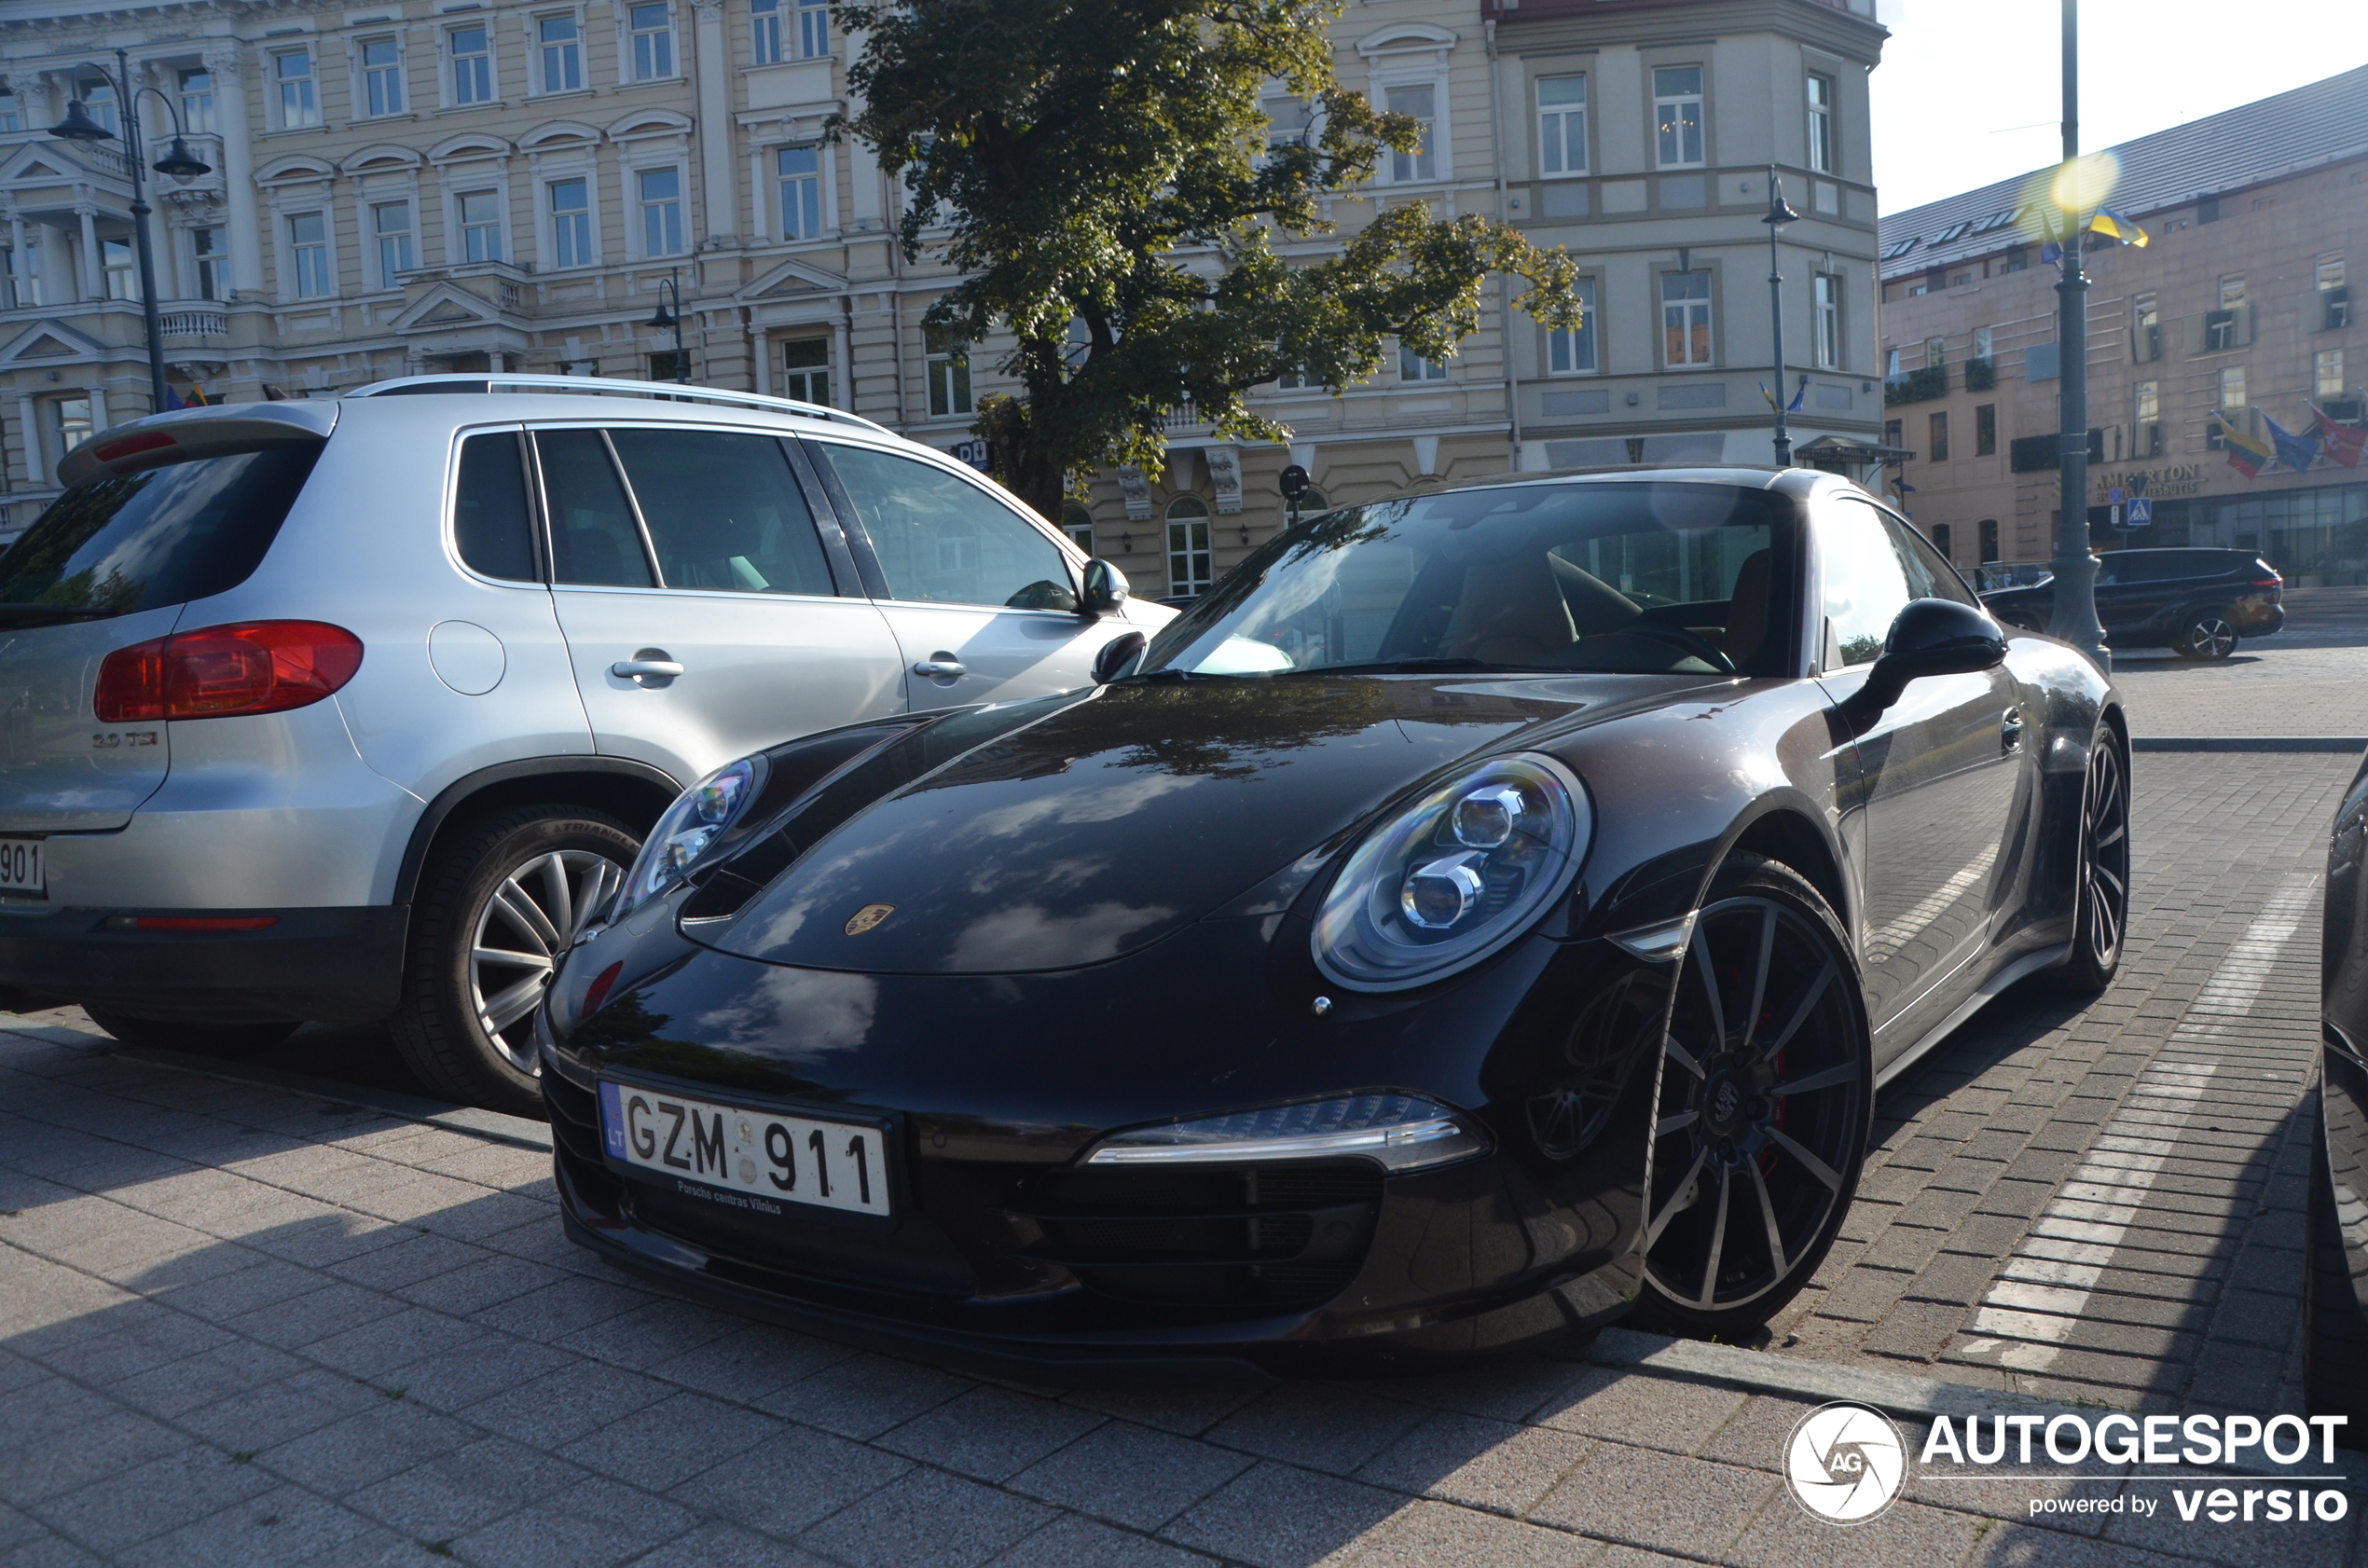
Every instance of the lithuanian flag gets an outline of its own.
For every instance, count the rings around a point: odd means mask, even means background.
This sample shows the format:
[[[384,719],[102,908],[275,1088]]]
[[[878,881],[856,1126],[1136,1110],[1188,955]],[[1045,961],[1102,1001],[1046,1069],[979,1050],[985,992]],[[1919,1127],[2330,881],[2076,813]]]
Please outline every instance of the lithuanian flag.
[[[2212,417],[2220,422],[2229,462],[2249,479],[2256,477],[2261,467],[2274,459],[2275,453],[2270,446],[2249,433],[2239,430],[2222,413],[2215,410]]]

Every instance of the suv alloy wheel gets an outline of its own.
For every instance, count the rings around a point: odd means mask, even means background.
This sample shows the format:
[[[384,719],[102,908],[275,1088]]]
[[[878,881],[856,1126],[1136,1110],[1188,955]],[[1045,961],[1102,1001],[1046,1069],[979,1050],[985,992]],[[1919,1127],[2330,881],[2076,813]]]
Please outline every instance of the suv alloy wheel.
[[[435,851],[415,904],[403,996],[392,1026],[406,1063],[434,1093],[456,1100],[530,1117],[542,1114],[532,1019],[560,957],[617,889],[640,846],[623,821],[585,808],[555,805],[515,808],[466,823]]]

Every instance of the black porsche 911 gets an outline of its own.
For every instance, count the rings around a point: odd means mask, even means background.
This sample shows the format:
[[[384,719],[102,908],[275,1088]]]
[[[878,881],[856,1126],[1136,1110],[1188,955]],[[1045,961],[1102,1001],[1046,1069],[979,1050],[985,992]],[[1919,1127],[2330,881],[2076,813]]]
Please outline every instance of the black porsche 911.
[[[1812,472],[1711,469],[1512,479],[1330,511],[1287,530],[1094,687],[1030,702],[906,717],[808,737],[734,763],[688,791],[656,828],[610,915],[569,955],[540,1023],[559,1186],[574,1239],[706,1299],[807,1324],[1017,1363],[1423,1356],[1531,1341],[1634,1311],[1687,1332],[1748,1330],[1797,1292],[1828,1248],[1857,1184],[1875,1091],[2005,985],[2039,970],[2098,990],[2119,964],[2128,899],[2127,738],[2113,688],[2066,644],[2002,628],[1924,539],[1853,485]]]

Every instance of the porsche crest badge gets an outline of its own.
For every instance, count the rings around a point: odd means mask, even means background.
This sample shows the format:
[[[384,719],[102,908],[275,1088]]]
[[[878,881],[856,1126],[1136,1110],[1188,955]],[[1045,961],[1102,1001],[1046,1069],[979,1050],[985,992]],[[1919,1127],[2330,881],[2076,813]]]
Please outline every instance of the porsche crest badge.
[[[880,925],[893,914],[895,905],[882,903],[865,905],[847,920],[844,928],[845,933],[850,937],[864,934]]]

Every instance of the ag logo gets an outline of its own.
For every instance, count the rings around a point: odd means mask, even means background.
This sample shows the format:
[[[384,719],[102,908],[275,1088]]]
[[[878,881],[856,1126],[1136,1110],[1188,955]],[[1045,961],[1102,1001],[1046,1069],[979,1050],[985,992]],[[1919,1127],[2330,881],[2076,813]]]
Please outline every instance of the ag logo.
[[[1906,1446],[1897,1428],[1885,1416],[1863,1405],[1833,1402],[1811,1411],[1793,1429],[1785,1452],[1788,1481],[1795,1496],[1812,1516],[1839,1525],[1854,1525],[1875,1518],[1888,1508],[1904,1486],[1907,1470]]]
[[[894,911],[893,904],[874,903],[864,906],[847,920],[844,928],[845,934],[852,937],[863,934],[882,924]]]

